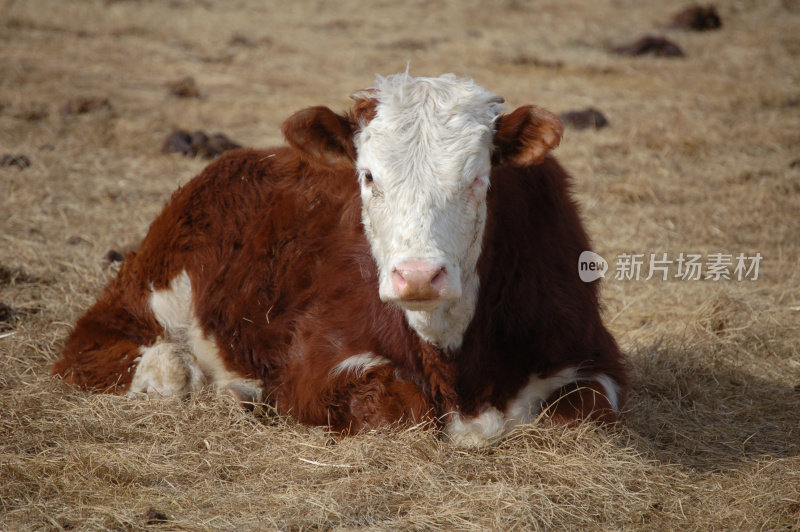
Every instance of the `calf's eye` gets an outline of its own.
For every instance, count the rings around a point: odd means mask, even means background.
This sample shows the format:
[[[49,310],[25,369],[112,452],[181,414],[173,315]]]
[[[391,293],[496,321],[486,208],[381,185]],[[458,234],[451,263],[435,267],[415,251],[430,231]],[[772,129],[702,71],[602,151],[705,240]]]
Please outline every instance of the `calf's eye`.
[[[373,181],[373,177],[371,173],[372,172],[367,171],[365,172],[364,173],[364,178],[365,182],[370,183],[374,182]]]

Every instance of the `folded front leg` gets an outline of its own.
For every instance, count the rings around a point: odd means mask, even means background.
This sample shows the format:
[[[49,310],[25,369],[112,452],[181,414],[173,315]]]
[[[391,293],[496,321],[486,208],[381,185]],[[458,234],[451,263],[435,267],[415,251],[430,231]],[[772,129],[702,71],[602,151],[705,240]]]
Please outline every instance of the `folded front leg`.
[[[289,365],[281,377],[281,384],[274,394],[275,404],[279,411],[295,416],[305,423],[330,426],[333,430],[351,433],[396,424],[414,424],[434,418],[433,405],[416,384],[399,376],[390,360],[372,353],[361,353],[346,357],[340,357],[321,363]]]

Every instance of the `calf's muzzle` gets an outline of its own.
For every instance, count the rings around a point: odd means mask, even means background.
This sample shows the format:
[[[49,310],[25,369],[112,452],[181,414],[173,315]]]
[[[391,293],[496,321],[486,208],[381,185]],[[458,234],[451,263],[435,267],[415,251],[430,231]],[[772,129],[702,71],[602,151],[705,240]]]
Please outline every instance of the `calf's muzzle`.
[[[400,301],[430,301],[456,299],[460,294],[460,290],[456,290],[452,285],[452,280],[448,274],[447,269],[443,264],[439,263],[420,261],[407,261],[395,265],[392,272],[392,285],[396,299]]]

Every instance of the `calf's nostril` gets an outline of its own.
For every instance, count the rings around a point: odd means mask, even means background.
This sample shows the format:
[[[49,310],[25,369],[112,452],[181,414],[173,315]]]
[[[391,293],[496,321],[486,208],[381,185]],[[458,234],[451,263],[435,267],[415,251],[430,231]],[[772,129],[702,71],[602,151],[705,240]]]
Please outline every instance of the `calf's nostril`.
[[[407,283],[406,279],[402,272],[395,269],[392,273],[392,278],[395,285],[401,286],[405,286]]]
[[[446,281],[446,271],[444,267],[441,267],[432,278],[430,282],[431,286],[439,291],[442,288]]]

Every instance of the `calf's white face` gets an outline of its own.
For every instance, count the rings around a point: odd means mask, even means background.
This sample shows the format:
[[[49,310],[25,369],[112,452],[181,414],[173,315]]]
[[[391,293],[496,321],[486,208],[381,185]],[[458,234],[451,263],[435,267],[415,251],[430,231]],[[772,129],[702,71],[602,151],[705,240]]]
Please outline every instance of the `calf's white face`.
[[[439,347],[457,349],[474,314],[479,284],[477,270],[487,215],[486,198],[493,161],[506,165],[522,167],[541,163],[549,151],[559,143],[563,129],[558,117],[536,106],[524,106],[507,115],[500,115],[502,99],[470,81],[447,75],[436,78],[414,78],[405,73],[378,79],[373,87],[354,95],[357,105],[347,116],[338,115],[326,107],[312,107],[297,112],[284,122],[283,132],[291,146],[326,164],[355,166],[361,189],[362,223],[379,271],[379,297],[404,309],[410,325],[424,338]]]
[[[436,78],[414,78],[402,74],[382,79],[366,94],[376,101],[375,116],[355,134],[356,164],[361,190],[363,224],[379,269],[379,291],[382,300],[393,302],[408,311],[434,311],[437,307],[463,298],[473,299],[477,288],[476,266],[486,219],[486,194],[489,183],[494,122],[500,110],[501,98],[485,91],[470,81],[458,80],[451,76]]]

